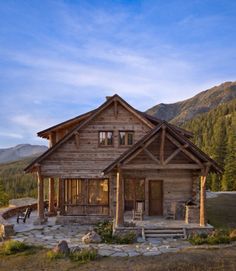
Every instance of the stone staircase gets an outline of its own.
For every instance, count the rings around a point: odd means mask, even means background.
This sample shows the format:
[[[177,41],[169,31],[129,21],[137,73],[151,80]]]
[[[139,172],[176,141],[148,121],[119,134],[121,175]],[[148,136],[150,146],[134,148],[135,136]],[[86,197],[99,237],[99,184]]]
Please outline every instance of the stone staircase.
[[[142,236],[143,240],[146,240],[150,238],[155,239],[165,239],[170,238],[177,239],[185,239],[186,237],[186,232],[185,228],[163,228],[157,227],[155,228],[142,228]]]

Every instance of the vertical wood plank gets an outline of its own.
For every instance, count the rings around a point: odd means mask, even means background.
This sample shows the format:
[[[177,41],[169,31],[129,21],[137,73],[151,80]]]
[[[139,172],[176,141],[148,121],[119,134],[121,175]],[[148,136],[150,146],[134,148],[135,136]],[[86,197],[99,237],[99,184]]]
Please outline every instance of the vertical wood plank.
[[[42,178],[40,170],[39,168],[37,172],[38,182],[38,202],[37,206],[38,216],[40,222],[43,222],[45,218],[44,215],[44,189],[43,176]]]
[[[165,142],[166,128],[164,125],[162,128],[161,140],[160,151],[160,162],[162,166],[164,163],[164,152]]]
[[[123,226],[124,224],[124,192],[123,185],[124,187],[122,172],[120,168],[118,168],[117,173],[116,179],[117,183],[116,200],[116,216],[115,225],[116,227]]]

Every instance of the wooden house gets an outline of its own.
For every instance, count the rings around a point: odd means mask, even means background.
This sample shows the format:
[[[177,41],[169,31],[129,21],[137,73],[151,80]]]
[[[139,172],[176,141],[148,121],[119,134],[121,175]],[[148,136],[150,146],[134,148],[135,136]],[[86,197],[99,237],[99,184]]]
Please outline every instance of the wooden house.
[[[195,146],[191,141],[192,134],[181,128],[134,109],[118,95],[110,96],[99,108],[39,132],[38,136],[48,139],[50,148],[27,167],[25,172],[37,172],[38,180],[38,218],[40,223],[45,220],[44,209],[44,180],[49,178],[49,214],[55,214],[60,211],[60,217],[69,221],[80,219],[86,222],[107,218],[115,218],[115,227],[124,226],[124,214],[137,208],[137,203],[142,202],[145,217],[153,216],[166,218],[173,217],[173,212],[178,215],[177,219],[185,219],[187,223],[193,221],[197,222],[202,226],[206,225],[205,203],[206,183],[206,177],[209,172],[221,173],[221,168],[210,157]],[[194,211],[186,210],[186,202],[191,202],[195,206]]]

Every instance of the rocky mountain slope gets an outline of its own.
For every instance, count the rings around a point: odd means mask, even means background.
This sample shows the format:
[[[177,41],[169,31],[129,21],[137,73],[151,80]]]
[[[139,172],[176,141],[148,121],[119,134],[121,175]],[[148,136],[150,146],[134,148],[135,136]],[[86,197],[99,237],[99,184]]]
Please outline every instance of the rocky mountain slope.
[[[5,163],[13,161],[16,161],[27,157],[38,156],[44,152],[49,148],[45,147],[47,146],[39,145],[21,144],[14,147],[2,149],[0,149],[0,163]]]
[[[161,103],[151,108],[146,111],[148,114],[153,115],[161,119],[163,119],[175,124],[180,125],[202,113],[206,113],[215,108],[219,105],[227,102],[233,100],[236,96],[236,81],[232,82],[226,82],[220,85],[201,92],[193,97],[189,99],[171,104],[165,104]]]

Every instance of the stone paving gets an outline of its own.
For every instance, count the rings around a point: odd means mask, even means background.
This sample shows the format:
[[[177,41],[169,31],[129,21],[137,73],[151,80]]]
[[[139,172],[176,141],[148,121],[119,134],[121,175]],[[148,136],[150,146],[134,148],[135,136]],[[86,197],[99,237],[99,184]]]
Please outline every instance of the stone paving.
[[[55,247],[59,242],[63,240],[67,241],[69,247],[72,249],[76,247],[84,248],[93,247],[97,249],[99,255],[103,256],[122,257],[130,257],[142,255],[147,256],[153,256],[169,252],[176,252],[191,245],[186,240],[170,239],[150,239],[144,242],[142,238],[138,238],[137,243],[128,245],[106,244],[93,244],[87,245],[82,243],[81,238],[89,231],[90,231],[94,228],[90,225],[79,225],[75,224],[67,225],[55,225],[55,218],[50,218],[46,225],[34,225],[33,222],[36,217],[36,213],[33,212],[30,219],[25,224],[23,223],[16,224],[16,218],[14,217],[9,219],[10,222],[15,224],[16,235],[12,237],[12,239],[28,243],[28,244],[41,245],[48,248]]]

